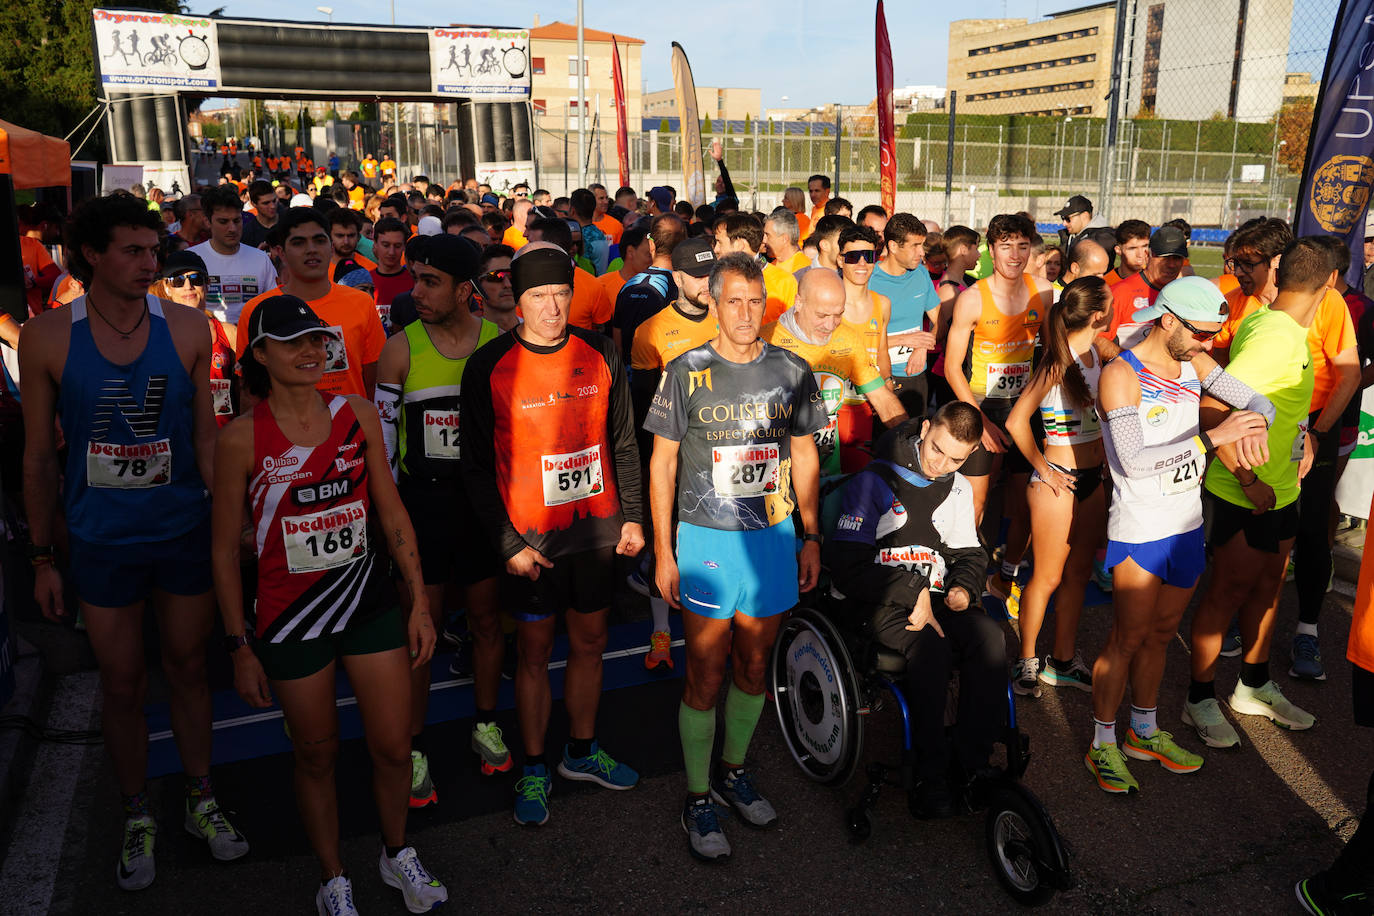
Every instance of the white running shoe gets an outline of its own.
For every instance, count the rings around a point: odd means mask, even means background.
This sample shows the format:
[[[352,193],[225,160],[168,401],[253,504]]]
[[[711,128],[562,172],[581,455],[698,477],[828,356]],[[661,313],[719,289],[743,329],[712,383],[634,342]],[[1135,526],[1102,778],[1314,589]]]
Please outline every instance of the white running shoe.
[[[1206,745],[1216,748],[1227,748],[1240,746],[1240,738],[1234,727],[1227,720],[1222,712],[1218,701],[1214,698],[1208,698],[1196,704],[1186,701],[1181,718],[1184,723],[1193,726]]]
[[[316,893],[317,916],[360,916],[354,903],[351,882],[347,877],[340,875],[323,884]]]
[[[426,913],[448,900],[446,887],[426,870],[419,860],[413,847],[407,846],[402,849],[394,859],[388,857],[384,848],[379,863],[379,870],[384,883],[401,891],[407,909],[414,914]]]

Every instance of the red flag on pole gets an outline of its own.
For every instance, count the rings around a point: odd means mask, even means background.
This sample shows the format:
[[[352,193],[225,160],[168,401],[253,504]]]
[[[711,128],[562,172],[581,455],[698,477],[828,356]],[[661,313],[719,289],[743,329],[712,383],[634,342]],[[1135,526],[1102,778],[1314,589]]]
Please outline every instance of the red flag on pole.
[[[617,159],[619,171],[620,187],[628,186],[630,179],[629,152],[624,82],[618,50],[618,45],[613,36],[613,70],[612,75],[616,116]]]
[[[877,96],[876,101],[879,135],[880,171],[880,203],[890,216],[895,212],[895,200],[897,176],[893,97],[893,62],[890,42],[884,13],[883,0],[877,0],[875,31]]]

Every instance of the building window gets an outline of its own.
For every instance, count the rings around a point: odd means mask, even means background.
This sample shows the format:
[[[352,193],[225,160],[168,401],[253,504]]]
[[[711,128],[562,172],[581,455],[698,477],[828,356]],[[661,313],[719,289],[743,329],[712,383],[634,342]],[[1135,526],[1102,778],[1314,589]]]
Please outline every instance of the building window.
[[[1082,29],[1042,36],[978,48],[971,49],[967,52],[968,56],[979,56],[984,54],[1001,52],[1063,41],[1095,36],[1099,33],[1099,28],[1095,26]]]
[[[536,114],[547,114],[547,102],[543,99],[532,99],[532,106]]]
[[[568,71],[570,76],[576,77],[578,74],[575,57],[568,57]],[[586,74],[589,68],[589,58],[584,58],[583,65],[583,73]]]
[[[543,75],[545,72],[545,61],[543,57],[534,57],[531,59],[532,67],[532,71],[533,75]]]
[[[1094,62],[1097,58],[1097,54],[1085,54],[1069,57],[1047,60],[983,70],[969,71],[968,79],[978,79],[1024,72],[1030,70],[1035,70],[1060,67],[1084,63]]]
[[[1019,97],[1023,96],[1072,91],[1093,88],[1095,80],[1081,80],[1076,81],[979,93],[974,93],[967,96],[966,101],[973,102]]]

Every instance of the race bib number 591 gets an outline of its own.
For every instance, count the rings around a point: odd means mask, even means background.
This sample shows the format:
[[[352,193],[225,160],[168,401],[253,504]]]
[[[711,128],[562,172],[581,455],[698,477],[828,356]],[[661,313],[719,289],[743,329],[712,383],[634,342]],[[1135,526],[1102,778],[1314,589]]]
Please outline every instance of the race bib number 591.
[[[550,507],[596,496],[604,490],[603,471],[599,444],[578,452],[541,456],[542,477],[545,506]]]
[[[87,482],[90,487],[113,489],[138,489],[162,486],[170,483],[171,446],[168,439],[129,445],[93,441],[89,443],[87,459]]]

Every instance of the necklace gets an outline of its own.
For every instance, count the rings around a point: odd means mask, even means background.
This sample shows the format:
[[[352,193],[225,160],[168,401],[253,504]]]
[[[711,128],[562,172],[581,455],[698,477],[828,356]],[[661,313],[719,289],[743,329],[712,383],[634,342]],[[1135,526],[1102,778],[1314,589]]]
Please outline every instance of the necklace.
[[[95,305],[87,294],[87,303],[90,307],[102,320],[123,339],[128,340],[131,336],[142,324],[148,314],[148,308],[146,300],[137,322],[126,332],[115,326]]]

